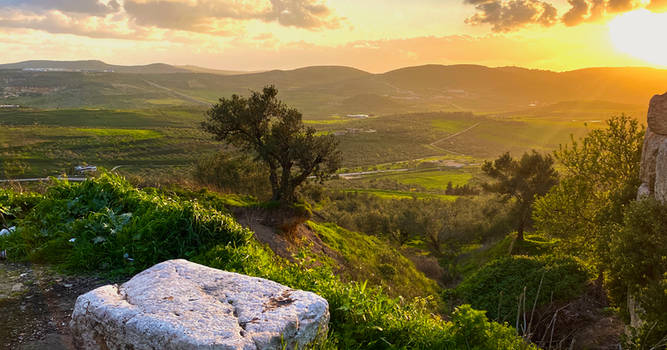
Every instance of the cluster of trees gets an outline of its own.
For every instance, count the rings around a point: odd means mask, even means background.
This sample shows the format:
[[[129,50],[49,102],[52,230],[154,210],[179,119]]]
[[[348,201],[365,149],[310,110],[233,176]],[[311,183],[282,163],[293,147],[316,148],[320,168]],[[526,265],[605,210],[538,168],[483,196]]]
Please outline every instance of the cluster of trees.
[[[449,180],[445,189],[445,194],[450,195],[464,196],[467,195],[477,195],[481,192],[477,188],[467,183],[462,185],[455,185]]]
[[[435,199],[394,199],[382,198],[371,194],[340,190],[319,190],[303,192],[310,200],[318,202],[321,206],[319,213],[326,221],[331,221],[350,230],[384,237],[401,245],[413,240],[422,240],[431,252],[437,256],[446,255],[455,255],[461,246],[473,242],[481,242],[499,238],[512,229],[512,219],[506,205],[490,196],[462,197],[454,201],[446,201]]]

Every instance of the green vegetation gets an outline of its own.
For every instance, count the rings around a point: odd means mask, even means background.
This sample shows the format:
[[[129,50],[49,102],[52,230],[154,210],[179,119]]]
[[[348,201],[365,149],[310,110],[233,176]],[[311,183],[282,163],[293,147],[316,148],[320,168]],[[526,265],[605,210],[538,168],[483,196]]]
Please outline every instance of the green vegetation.
[[[451,316],[451,321],[444,321],[428,311],[428,300],[418,298],[411,301],[390,298],[380,290],[361,283],[344,283],[334,276],[328,267],[317,267],[303,262],[291,263],[279,258],[253,240],[251,232],[241,228],[230,216],[214,209],[202,207],[198,202],[164,196],[154,190],[138,190],[117,176],[104,174],[99,178],[76,184],[57,182],[43,196],[2,191],[2,206],[18,213],[22,204],[28,206],[10,220],[19,227],[16,231],[0,238],[0,249],[6,249],[11,259],[38,259],[56,264],[71,271],[99,270],[125,275],[164,259],[183,257],[214,267],[271,279],[290,286],[315,292],[329,300],[331,315],[331,333],[325,348],[379,348],[458,349],[465,347],[481,349],[513,349],[530,348],[510,327],[488,321],[482,312],[461,305]],[[336,233],[329,231],[323,235],[333,238]]]
[[[438,199],[450,201],[451,200],[455,200],[457,196],[450,195],[436,194],[416,192],[408,192],[391,190],[371,189],[348,189],[347,192],[358,193],[366,193],[375,195],[381,198],[388,199],[408,199],[412,198],[427,199]]]
[[[382,286],[387,293],[393,295],[399,295],[411,298],[417,296],[437,295],[437,286],[435,282],[427,278],[423,274],[416,270],[413,264],[399,252],[384,241],[376,237],[344,229],[334,224],[329,223],[319,224],[311,221],[307,223],[328,246],[341,254],[344,260],[343,274],[347,279],[359,281],[367,281],[372,285]],[[334,265],[333,269],[342,267]]]
[[[475,308],[486,310],[489,317],[501,322],[512,322],[518,317],[516,313],[530,312],[534,304],[538,308],[555,301],[566,301],[576,297],[582,293],[589,278],[589,273],[582,263],[571,257],[556,257],[548,255],[534,257],[524,256],[510,256],[494,260],[485,265],[464,279],[462,283],[457,286],[455,294]],[[523,298],[525,305],[518,305]]]
[[[603,273],[606,269],[604,265],[609,253],[610,236],[622,222],[623,214],[623,207],[635,199],[639,185],[639,169],[643,140],[645,132],[638,122],[625,116],[619,116],[606,121],[607,128],[592,131],[588,136],[577,141],[573,139],[571,145],[562,147],[555,154],[563,169],[563,175],[559,184],[551,189],[547,195],[535,202],[535,220],[538,230],[552,236],[562,238],[562,248],[598,266],[598,272]]]
[[[560,238],[559,250],[585,259],[589,265],[595,267],[598,278],[598,284],[605,287],[613,303],[618,306],[628,322],[628,313],[636,312],[631,335],[626,344],[628,348],[637,349],[662,348],[667,340],[664,335],[667,330],[667,320],[663,311],[667,306],[666,282],[665,239],[665,207],[654,200],[635,201],[639,182],[639,172],[644,130],[636,121],[624,116],[608,119],[606,128],[593,131],[586,137],[560,149],[555,155],[565,168],[563,180],[545,196],[536,202],[535,220],[540,231],[551,236]],[[632,305],[629,300],[640,302],[639,306]]]
[[[217,104],[207,111],[207,119],[201,124],[204,131],[212,134],[215,139],[237,147],[247,154],[251,154],[267,168],[272,194],[272,200],[287,203],[296,202],[296,190],[311,176],[321,182],[332,174],[339,168],[341,153],[337,150],[338,142],[332,135],[317,135],[314,128],[304,126],[301,113],[296,109],[288,107],[276,98],[278,91],[274,86],[267,86],[260,92],[253,91],[248,99],[234,94],[230,99],[221,98]]]
[[[630,204],[626,210],[622,228],[615,233],[610,243],[609,268],[608,284],[612,298],[621,304],[627,301],[629,295],[641,306],[634,310],[643,324],[628,340],[630,347],[641,349],[667,347],[667,314],[663,311],[667,310],[667,234],[667,206],[653,199],[645,199]],[[631,320],[624,307],[624,315],[629,322]]]
[[[548,190],[558,182],[558,175],[554,168],[554,161],[550,155],[542,155],[534,151],[530,153],[525,153],[520,160],[513,160],[508,152],[492,162],[485,162],[481,170],[496,182],[484,184],[484,188],[488,191],[499,194],[505,201],[514,200],[513,209],[516,213],[517,221],[517,239],[520,241],[524,239],[524,230],[530,223],[533,203],[537,197],[546,194]]]

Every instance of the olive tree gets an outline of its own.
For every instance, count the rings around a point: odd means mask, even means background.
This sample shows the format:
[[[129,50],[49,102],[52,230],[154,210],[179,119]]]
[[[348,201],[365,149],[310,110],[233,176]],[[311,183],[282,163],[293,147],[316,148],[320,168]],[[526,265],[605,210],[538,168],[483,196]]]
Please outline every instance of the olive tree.
[[[212,134],[216,140],[225,142],[254,157],[256,161],[264,162],[268,169],[268,176],[272,192],[272,200],[287,203],[296,201],[295,190],[311,176],[321,181],[337,170],[342,156],[337,149],[338,142],[333,135],[317,135],[316,130],[303,124],[302,115],[298,110],[289,107],[276,98],[278,91],[274,86],[267,86],[261,92],[253,91],[248,98],[234,94],[229,98],[222,98],[206,112],[206,119],[201,125],[204,131]]]

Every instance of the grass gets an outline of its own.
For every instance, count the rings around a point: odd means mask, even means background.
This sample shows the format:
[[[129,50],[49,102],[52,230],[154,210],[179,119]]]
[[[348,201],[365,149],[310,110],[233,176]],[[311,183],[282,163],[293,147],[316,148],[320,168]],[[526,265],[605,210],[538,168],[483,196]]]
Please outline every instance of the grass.
[[[534,257],[519,255],[496,259],[485,265],[466,278],[456,289],[456,293],[464,302],[469,303],[476,308],[487,310],[489,317],[501,322],[514,320],[517,315],[517,300],[521,294],[525,295],[525,300],[539,307],[555,301],[567,301],[580,295],[591,275],[582,262],[572,257],[558,257],[551,255],[545,255]]]
[[[391,295],[408,297],[425,296],[434,296],[438,295],[436,283],[424,276],[421,272],[417,271],[413,263],[385,242],[376,237],[347,230],[331,223],[316,223],[311,221],[307,224],[317,233],[324,243],[341,254],[345,260],[346,264],[343,274],[349,279],[362,282],[367,281],[372,285],[380,286]]]
[[[472,169],[448,169],[446,168],[441,170],[430,170],[386,175],[384,178],[393,179],[401,183],[418,185],[428,189],[445,189],[449,181],[455,186],[467,184],[473,177]]]
[[[392,190],[387,190],[367,188],[368,189],[347,189],[346,192],[368,193],[385,199],[409,199],[413,198],[424,199],[438,199],[442,200],[451,201],[456,200],[457,196],[449,195],[427,193],[415,192],[407,192]]]
[[[162,137],[162,134],[156,131],[152,130],[130,129],[113,129],[109,128],[105,129],[97,128],[78,128],[74,129],[85,134],[90,134],[98,136],[107,136],[105,137],[114,136],[126,137],[134,140],[143,140]]]

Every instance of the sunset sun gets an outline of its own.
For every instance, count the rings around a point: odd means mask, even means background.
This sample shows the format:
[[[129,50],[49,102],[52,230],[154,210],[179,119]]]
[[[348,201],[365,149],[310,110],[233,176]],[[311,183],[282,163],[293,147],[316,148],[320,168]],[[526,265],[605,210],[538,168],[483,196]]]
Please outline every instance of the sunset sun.
[[[656,65],[667,66],[667,47],[662,43],[655,40],[657,34],[667,32],[667,13],[656,13],[643,9],[621,14],[609,23],[609,30],[611,39],[617,50]]]

